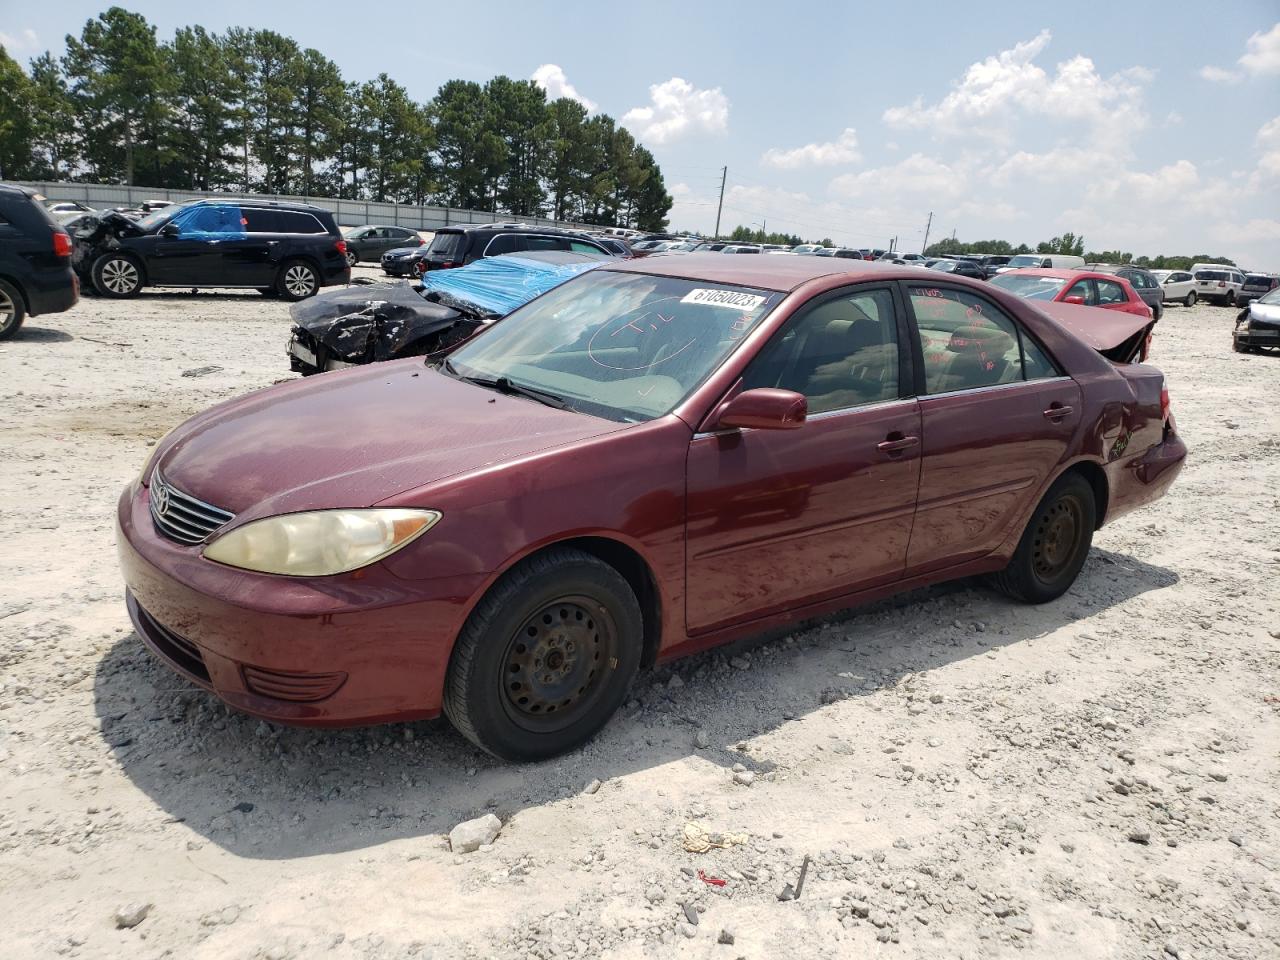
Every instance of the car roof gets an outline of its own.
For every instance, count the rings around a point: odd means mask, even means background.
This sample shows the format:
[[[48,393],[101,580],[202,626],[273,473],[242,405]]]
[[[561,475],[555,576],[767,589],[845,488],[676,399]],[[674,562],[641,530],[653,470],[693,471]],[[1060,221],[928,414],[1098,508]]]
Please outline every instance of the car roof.
[[[793,257],[727,257],[717,253],[691,252],[679,257],[646,258],[612,264],[604,269],[611,271],[645,274],[787,292],[817,278],[845,273],[856,274],[859,281],[883,278],[902,279],[937,277],[936,272],[922,268],[912,270],[894,265],[886,266],[867,261],[837,258]]]
[[[331,213],[327,209],[314,205],[301,202],[267,200],[250,198],[220,197],[209,197],[182,203],[171,203],[172,206],[193,206],[207,204],[229,203],[242,207],[249,207],[317,213]]]

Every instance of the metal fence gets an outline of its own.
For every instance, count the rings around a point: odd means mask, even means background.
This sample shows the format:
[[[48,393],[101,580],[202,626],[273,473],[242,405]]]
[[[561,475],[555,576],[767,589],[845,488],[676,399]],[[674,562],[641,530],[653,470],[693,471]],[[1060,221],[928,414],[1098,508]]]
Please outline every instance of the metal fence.
[[[422,206],[359,200],[220,191],[215,193],[107,184],[10,181],[35,190],[47,197],[62,200],[77,200],[98,208],[138,205],[144,201],[160,199],[175,202],[212,197],[230,199],[250,198],[309,203],[332,211],[341,226],[351,226],[363,224],[397,225],[428,232],[450,225],[518,221],[537,226],[584,230],[596,230],[600,228],[584,224],[541,218],[446,207]]]

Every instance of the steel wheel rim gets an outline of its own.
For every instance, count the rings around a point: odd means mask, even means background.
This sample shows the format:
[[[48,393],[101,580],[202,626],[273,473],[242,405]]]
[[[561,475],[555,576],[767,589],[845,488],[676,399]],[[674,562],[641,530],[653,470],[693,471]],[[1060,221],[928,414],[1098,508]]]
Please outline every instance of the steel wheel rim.
[[[605,686],[617,632],[612,616],[598,601],[580,595],[563,597],[541,605],[524,619],[509,642],[499,667],[505,712],[516,725],[533,732],[548,733],[562,730],[579,721],[598,699]]]
[[[1084,538],[1084,512],[1081,502],[1074,496],[1064,496],[1053,503],[1040,519],[1036,529],[1032,557],[1033,567],[1037,578],[1046,583],[1053,583],[1072,567]]]
[[[8,329],[15,319],[17,314],[16,307],[13,301],[4,290],[0,290],[0,331],[4,331]]]
[[[301,297],[309,295],[314,290],[314,279],[311,270],[307,267],[300,265],[294,265],[287,270],[285,276],[285,285],[288,291],[294,296]]]
[[[130,261],[122,259],[115,259],[107,262],[103,267],[101,272],[103,284],[112,292],[120,294],[132,292],[138,284],[138,271]]]

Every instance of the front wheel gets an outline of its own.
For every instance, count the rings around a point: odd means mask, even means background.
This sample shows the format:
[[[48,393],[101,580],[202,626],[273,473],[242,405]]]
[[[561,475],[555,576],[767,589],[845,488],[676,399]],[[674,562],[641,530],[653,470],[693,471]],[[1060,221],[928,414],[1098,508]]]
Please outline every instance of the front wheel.
[[[507,573],[476,606],[456,641],[446,678],[444,711],[455,727],[471,742],[502,760],[521,762],[542,760],[569,751],[595,736],[621,704],[639,666],[643,636],[643,620],[639,604],[629,584],[613,567],[582,551],[562,547],[526,560]]]
[[[314,267],[302,260],[290,260],[281,267],[277,280],[276,289],[281,298],[291,301],[297,301],[308,298],[316,293],[319,287],[319,278]]]
[[[1034,604],[1044,603],[1060,597],[1074,582],[1087,557],[1096,523],[1096,505],[1092,487],[1080,474],[1072,472],[1063,476],[1054,483],[1035,510],[1014,554],[1006,568],[992,577],[994,584],[1012,597]]]
[[[94,286],[100,294],[113,298],[129,298],[137,295],[143,285],[141,267],[137,260],[125,254],[105,254],[96,261],[93,267],[92,276]]]

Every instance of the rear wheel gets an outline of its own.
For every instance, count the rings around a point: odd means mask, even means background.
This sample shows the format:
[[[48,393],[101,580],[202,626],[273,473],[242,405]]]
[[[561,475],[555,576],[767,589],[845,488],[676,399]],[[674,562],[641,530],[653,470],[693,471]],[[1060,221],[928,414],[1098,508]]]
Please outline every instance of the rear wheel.
[[[1197,298],[1197,293],[1193,290],[1188,293],[1183,302],[1185,306],[1190,307],[1196,306]]]
[[[348,249],[345,255],[348,266],[354,268],[359,261],[357,254],[352,250]]]
[[[996,586],[1009,595],[1029,603],[1044,603],[1061,596],[1074,582],[1087,557],[1096,523],[1096,506],[1092,486],[1079,474],[1072,471],[1055,482],[1035,510],[1014,554],[1006,568],[991,577]]]
[[[1234,291],[1229,291],[1224,302],[1226,306],[1231,307],[1236,306],[1236,296]]]
[[[276,291],[284,300],[295,301],[305,299],[315,294],[319,288],[319,277],[314,267],[302,260],[290,260],[283,263],[277,278]]]
[[[142,268],[140,262],[126,254],[110,253],[102,256],[94,264],[92,274],[94,286],[102,295],[113,298],[127,298],[136,296],[143,286]]]
[[[584,552],[568,548],[552,550],[517,565],[492,588],[472,613],[455,643],[446,680],[444,710],[453,725],[472,743],[501,759],[520,762],[541,760],[575,748],[593,737],[616,711],[638,669],[643,636],[643,621],[638,601],[625,579],[612,567]]]
[[[25,318],[25,304],[20,292],[8,282],[0,280],[0,340],[6,339],[14,335],[21,326]]]

